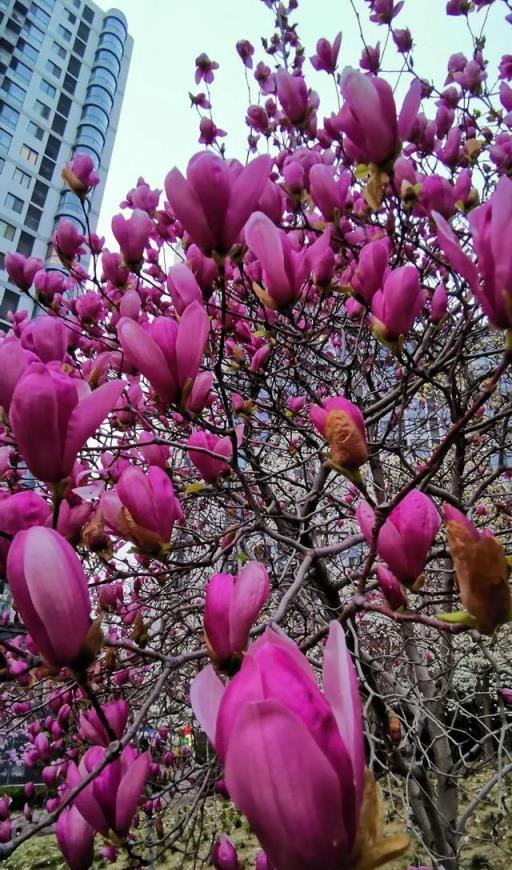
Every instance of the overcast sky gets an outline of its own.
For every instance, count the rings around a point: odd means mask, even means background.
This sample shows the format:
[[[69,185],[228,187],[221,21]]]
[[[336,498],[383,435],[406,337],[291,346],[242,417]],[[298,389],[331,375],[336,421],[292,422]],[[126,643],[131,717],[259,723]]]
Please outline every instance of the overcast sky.
[[[243,67],[234,47],[238,39],[249,39],[256,47],[255,59],[268,61],[258,38],[273,32],[273,16],[261,0],[118,0],[115,4],[97,0],[105,10],[114,5],[126,14],[134,47],[122,112],[106,188],[98,230],[110,239],[110,217],[119,210],[119,203],[141,174],[154,187],[162,188],[166,173],[175,165],[184,169],[190,156],[204,146],[198,144],[198,115],[190,107],[188,93],[205,89],[194,84],[195,57],[203,51],[220,64],[212,88],[213,116],[217,125],[230,133],[225,140],[228,156],[245,158],[248,128],[244,124],[245,108],[249,102]],[[410,27],[415,43],[415,68],[422,77],[438,81],[444,75],[447,57],[455,50],[470,50],[470,38],[463,19],[446,17],[443,13],[446,0],[406,0],[404,8],[394,22],[396,27]],[[332,40],[338,31],[344,33],[339,66],[357,66],[361,51],[357,22],[349,0],[301,0],[296,18],[308,59],[314,51],[317,38],[324,36]],[[471,27],[478,30],[489,13],[486,30],[491,57],[496,59],[509,50],[512,43],[512,27],[503,22],[505,4],[498,3],[470,17]],[[304,68],[308,82],[321,96],[320,119],[337,109],[333,81],[324,73],[317,73],[307,60]],[[355,0],[368,44],[385,39],[386,28],[368,24],[367,5],[361,0]],[[388,52],[384,69],[398,68],[398,55]],[[257,102],[257,92],[251,79],[251,100]],[[494,84],[497,70],[495,65],[488,73]]]

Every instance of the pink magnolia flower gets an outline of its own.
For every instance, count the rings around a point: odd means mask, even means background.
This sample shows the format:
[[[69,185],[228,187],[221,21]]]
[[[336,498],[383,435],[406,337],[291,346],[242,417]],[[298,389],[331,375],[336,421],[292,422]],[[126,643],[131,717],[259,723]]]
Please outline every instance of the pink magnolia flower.
[[[47,302],[51,302],[56,295],[64,292],[68,288],[67,280],[63,274],[59,271],[47,271],[41,268],[35,275],[33,280],[34,286],[37,292],[37,296],[40,301]]]
[[[198,140],[200,144],[203,144],[207,146],[215,143],[218,138],[222,138],[227,135],[226,131],[218,127],[210,117],[203,116],[200,121],[199,129],[200,135]]]
[[[285,69],[281,68],[277,70],[276,77],[277,95],[285,114],[293,124],[299,124],[305,120],[307,115],[309,103],[308,98],[308,91],[306,83],[304,79],[301,75],[293,76]]]
[[[363,69],[372,73],[377,74],[380,66],[380,41],[374,46],[364,46],[361,53],[361,57],[358,65]]]
[[[427,556],[440,526],[440,517],[432,501],[419,490],[411,490],[393,510],[380,529],[377,541],[377,554],[383,559],[400,582],[407,586],[413,586],[424,572]],[[356,517],[368,543],[372,543],[375,518],[374,510],[365,502],[361,502],[356,511]]]
[[[55,530],[39,526],[34,526],[26,530],[17,533],[10,548],[7,560],[7,575],[10,589],[17,609],[26,628],[44,659],[53,667],[82,667],[93,659],[101,641],[96,637],[91,636],[90,600],[87,582],[81,563],[69,543]]]
[[[203,430],[197,430],[192,433],[187,442],[190,459],[205,481],[213,483],[218,479],[221,474],[230,473],[231,467],[228,461],[232,458],[233,448],[231,436],[219,437]],[[240,443],[244,427],[237,427],[237,442]],[[213,456],[200,452],[202,450],[209,451]]]
[[[25,349],[20,341],[16,337],[9,335],[4,339],[0,345],[0,369],[1,373],[0,382],[0,405],[8,415],[13,394],[17,384],[25,373],[32,362],[37,362],[38,358],[35,354]]]
[[[69,867],[73,870],[87,870],[92,865],[94,857],[94,832],[92,828],[80,813],[75,804],[65,808],[61,813],[57,821],[55,832],[59,847]]]
[[[18,532],[36,525],[41,526],[46,524],[51,514],[50,506],[41,496],[30,490],[25,492],[21,491],[0,500],[0,530],[6,535],[14,536]],[[11,543],[9,538],[0,536],[0,576],[4,576],[7,556]]]
[[[383,289],[376,292],[372,299],[373,329],[376,335],[391,343],[400,341],[401,336],[406,336],[412,328],[415,319],[422,309],[426,299],[426,291],[420,288],[418,269],[411,265],[406,265],[390,271],[384,282]]]
[[[294,250],[287,233],[279,230],[265,214],[256,210],[248,220],[244,231],[245,239],[250,251],[255,255],[261,264],[266,291],[263,300],[269,307],[284,307],[296,300],[307,275],[308,271],[307,249]]]
[[[46,315],[31,321],[24,329],[21,336],[21,343],[24,348],[32,352],[44,363],[55,361],[63,361],[67,352],[69,337],[69,330],[64,321],[57,317]]]
[[[86,196],[88,192],[100,182],[100,176],[95,172],[94,164],[89,154],[75,154],[70,162],[66,164],[61,174],[63,179],[70,189],[82,199]]]
[[[79,732],[81,737],[87,740],[92,744],[106,747],[110,744],[110,739],[104,726],[95,710],[92,708],[85,713],[80,713],[79,724]],[[124,699],[120,699],[101,706],[103,712],[117,740],[122,737],[129,713],[129,709],[128,705]]]
[[[44,267],[44,263],[41,259],[33,257],[27,258],[22,254],[15,252],[8,252],[5,254],[4,267],[12,282],[21,289],[25,291],[29,290],[33,282],[35,274]]]
[[[158,466],[165,470],[171,452],[168,445],[155,443],[155,435],[151,432],[142,432],[138,440],[139,445],[138,450],[148,465]]]
[[[326,220],[331,221],[335,219],[336,213],[340,216],[343,212],[352,180],[350,172],[344,171],[336,179],[334,166],[319,163],[311,167],[309,174],[309,189],[312,200],[322,213]]]
[[[196,84],[199,84],[202,80],[207,84],[211,84],[214,79],[214,70],[219,69],[219,65],[216,61],[211,61],[206,53],[203,52],[196,58],[195,62],[196,64],[195,79]]]
[[[161,192],[159,189],[151,189],[148,183],[141,177],[139,177],[137,185],[128,192],[126,199],[121,205],[122,208],[129,206],[135,209],[143,210],[149,214],[153,214],[158,205]]]
[[[131,319],[123,317],[119,320],[117,328],[120,344],[129,362],[146,377],[162,402],[169,403],[178,403],[182,400],[185,388],[189,389],[196,378],[209,331],[209,320],[203,305],[196,300],[186,307],[178,324],[171,318],[162,316],[156,317],[146,329]]]
[[[257,157],[244,167],[236,162],[227,163],[218,156],[208,152],[201,152],[193,157],[188,164],[186,180],[176,167],[170,171],[165,180],[166,194],[175,214],[195,243],[207,254],[216,251],[221,254],[227,253],[236,241],[249,216],[254,209],[269,175],[272,163],[271,158],[265,155]]]
[[[139,754],[130,746],[126,746],[120,757],[109,763],[94,780],[85,787],[76,797],[74,803],[81,815],[91,826],[93,830],[107,837],[111,831],[121,838],[126,837],[147,779],[150,765],[150,753]],[[71,762],[68,769],[67,781],[69,788],[74,788],[105,759],[106,748],[97,746],[88,750],[78,764]]]
[[[441,322],[445,315],[447,310],[448,301],[448,297],[445,286],[443,284],[439,284],[432,296],[430,311],[431,321],[436,324]]]
[[[370,242],[361,249],[355,272],[352,276],[351,283],[354,294],[362,299],[369,307],[376,292],[382,288],[384,277],[388,269],[389,257],[389,246],[386,240],[379,239]]]
[[[244,657],[241,669],[225,689],[211,666],[200,673],[191,685],[191,701],[195,713],[224,763],[226,784],[232,800],[248,819],[272,865],[282,870],[317,870],[319,866],[332,870],[344,865],[354,846],[363,794],[364,752],[360,704],[356,676],[340,624],[332,621],[324,657],[324,694],[317,686],[314,672],[307,660],[288,639],[269,629],[250,648]]]
[[[316,46],[316,54],[310,58],[311,63],[317,71],[323,70],[330,74],[334,74],[337,66],[339,52],[342,39],[342,35],[340,31],[336,36],[332,44],[327,39],[323,38],[318,40]]]
[[[486,315],[494,326],[506,329],[512,327],[512,252],[507,245],[503,245],[503,239],[512,218],[512,180],[502,176],[499,181],[493,194],[484,204],[472,210],[468,217],[478,262],[478,271],[473,262],[461,249],[457,237],[445,219],[439,214],[434,213],[438,231],[437,235],[438,243],[449,261],[450,265],[465,278]]]
[[[331,456],[333,464],[339,469],[357,469],[368,460],[368,456],[364,418],[359,408],[347,399],[340,396],[334,396],[323,401],[322,406],[312,405],[310,411],[311,419],[316,428],[328,442],[331,448]]]
[[[246,68],[252,69],[253,63],[254,48],[251,43],[247,40],[239,40],[236,44],[236,48],[237,52],[243,63]]]
[[[32,474],[45,482],[56,483],[67,477],[71,472],[78,453],[115,405],[125,386],[121,380],[111,381],[91,392],[85,383],[48,368],[40,363],[33,363],[18,383],[13,394],[9,415],[10,422],[21,454]]]
[[[101,500],[101,508],[106,522],[112,529],[137,545],[145,553],[159,553],[168,546],[175,522],[183,522],[183,515],[179,501],[175,495],[172,483],[168,476],[160,467],[152,466],[146,475],[140,468],[130,466],[121,475],[114,491],[105,494]]]
[[[135,209],[127,220],[122,214],[114,215],[111,224],[113,233],[120,247],[126,266],[133,271],[137,271],[140,267],[144,252],[154,228],[153,222],[145,210]]]
[[[83,255],[86,251],[84,246],[85,238],[70,220],[61,218],[52,237],[52,241],[59,257],[64,266],[70,268],[75,258]]]
[[[221,665],[227,663],[234,654],[241,654],[247,645],[250,630],[270,594],[269,578],[265,566],[257,561],[246,565],[236,578],[230,574],[217,573],[210,579],[206,588],[206,595],[204,617],[204,627],[210,654],[213,660]]]
[[[226,835],[222,835],[219,839],[215,841],[212,850],[211,856],[213,867],[217,870],[240,870],[240,866],[236,849],[231,840]]]
[[[394,610],[407,607],[407,599],[399,582],[392,572],[380,565],[377,568],[377,579],[379,586],[389,605]]]
[[[192,271],[184,264],[178,264],[170,269],[167,276],[167,286],[176,310],[179,315],[182,315],[188,305],[195,301],[202,303],[203,299],[201,289]]]

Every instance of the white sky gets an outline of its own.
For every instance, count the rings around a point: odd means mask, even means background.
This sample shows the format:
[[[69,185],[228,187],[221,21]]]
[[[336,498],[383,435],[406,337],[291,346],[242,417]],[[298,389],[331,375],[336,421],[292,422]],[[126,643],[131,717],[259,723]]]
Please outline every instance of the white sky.
[[[255,45],[255,60],[270,61],[261,46],[260,37],[273,33],[273,16],[261,0],[113,0],[96,0],[105,10],[115,5],[126,15],[134,47],[121,117],[107,182],[98,231],[111,240],[110,219],[119,209],[119,204],[140,174],[154,187],[162,188],[166,173],[175,165],[184,169],[190,156],[203,147],[198,144],[198,115],[190,106],[188,91],[195,93],[205,88],[194,83],[195,58],[202,50],[221,64],[211,89],[214,121],[230,135],[225,139],[228,156],[245,158],[248,128],[244,124],[245,108],[249,103],[243,65],[235,50],[236,40],[247,38]],[[406,0],[404,8],[394,21],[394,27],[410,27],[415,43],[415,68],[421,77],[444,81],[447,57],[454,51],[462,50],[469,54],[471,43],[464,19],[444,16],[445,0]],[[361,51],[357,22],[349,0],[300,0],[299,8],[295,14],[308,59],[314,52],[317,39],[324,36],[331,40],[340,29],[343,35],[339,66],[357,66]],[[489,49],[486,55],[493,61],[488,71],[490,81],[495,82],[497,64],[502,54],[512,50],[512,26],[503,21],[506,4],[497,3],[470,17],[470,24],[476,31],[489,13],[486,29]],[[333,81],[324,73],[316,73],[307,59],[304,67],[308,84],[321,95],[320,119],[337,109]],[[386,28],[368,24],[367,3],[355,0],[368,44],[385,41]],[[398,55],[388,51],[384,69],[397,68]],[[251,78],[251,102],[257,102],[257,91]]]

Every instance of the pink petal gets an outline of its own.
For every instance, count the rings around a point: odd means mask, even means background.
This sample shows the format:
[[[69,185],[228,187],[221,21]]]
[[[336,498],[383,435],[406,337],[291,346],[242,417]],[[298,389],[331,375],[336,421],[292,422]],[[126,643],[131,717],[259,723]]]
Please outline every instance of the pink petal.
[[[138,324],[130,318],[121,318],[117,325],[118,336],[122,348],[128,358],[130,364],[137,368],[148,380],[162,401],[172,401],[175,395],[176,385],[167,363],[166,358],[154,339]]]
[[[365,760],[361,703],[356,672],[346,645],[345,634],[340,624],[335,620],[330,623],[329,634],[324,653],[323,676],[324,692],[331,706],[341,734],[351,756],[357,800],[356,818],[358,818],[363,792]]]
[[[225,690],[224,685],[211,664],[201,670],[193,680],[190,687],[190,702],[195,716],[213,746],[216,746],[216,732],[218,713]]]
[[[145,752],[137,757],[133,763],[129,765],[128,770],[121,779],[116,798],[116,833],[124,837],[128,832],[148,776],[151,758],[149,753]]]
[[[64,464],[70,461],[93,435],[109,413],[114,407],[126,385],[124,381],[116,380],[105,383],[76,405],[69,419],[64,454]]]
[[[229,639],[232,650],[242,652],[247,643],[249,632],[259,613],[270,594],[270,585],[267,571],[262,563],[254,562],[248,564],[240,572],[235,584],[231,604],[229,624]]]
[[[229,745],[225,768],[225,777],[230,796],[237,807],[247,817],[271,863],[281,870],[338,870],[346,845],[346,833],[343,828],[339,784],[335,772],[300,720],[274,699],[246,705],[242,711]]]

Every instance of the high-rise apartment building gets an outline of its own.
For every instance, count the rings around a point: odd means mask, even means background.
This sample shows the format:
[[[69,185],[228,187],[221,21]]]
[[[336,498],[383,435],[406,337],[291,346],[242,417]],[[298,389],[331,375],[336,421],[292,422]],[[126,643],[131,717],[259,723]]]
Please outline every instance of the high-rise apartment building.
[[[88,0],[0,0],[0,328],[4,327],[8,311],[31,310],[32,302],[11,284],[3,267],[5,253],[11,250],[52,262],[50,240],[56,223],[62,216],[72,220],[84,232],[83,213],[77,197],[65,188],[60,174],[64,165],[75,152],[90,154],[102,180],[93,193],[89,217],[91,230],[95,231],[124,94],[133,41],[128,34],[125,16],[115,8],[105,12]]]

